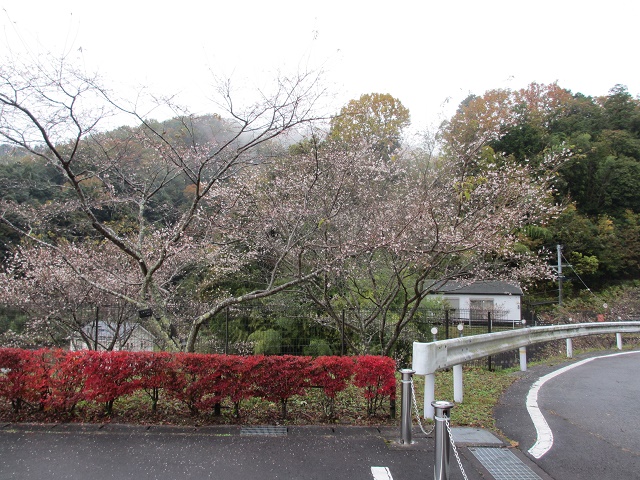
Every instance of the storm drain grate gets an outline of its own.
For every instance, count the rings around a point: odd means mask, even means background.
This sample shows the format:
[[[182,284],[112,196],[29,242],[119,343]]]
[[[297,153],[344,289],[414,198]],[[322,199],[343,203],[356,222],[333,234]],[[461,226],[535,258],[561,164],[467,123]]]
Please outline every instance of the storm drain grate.
[[[541,480],[541,478],[525,465],[513,452],[508,449],[502,448],[480,447],[470,447],[469,449],[496,480]]]
[[[254,427],[245,427],[241,428],[240,435],[264,435],[268,436],[287,435],[287,427],[275,426],[258,426]]]

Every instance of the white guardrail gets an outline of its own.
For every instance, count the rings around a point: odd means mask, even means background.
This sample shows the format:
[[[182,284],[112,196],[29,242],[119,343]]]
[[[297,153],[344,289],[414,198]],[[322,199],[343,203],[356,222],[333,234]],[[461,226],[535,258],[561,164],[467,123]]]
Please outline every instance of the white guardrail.
[[[640,333],[640,321],[631,321],[627,322],[600,322],[537,327],[528,327],[516,330],[485,334],[426,343],[414,342],[412,367],[416,375],[425,375],[424,418],[434,418],[434,410],[431,404],[435,399],[435,371],[453,367],[454,401],[460,403],[463,399],[462,364],[488,356],[511,350],[519,349],[521,370],[526,370],[526,346],[549,341],[567,339],[567,357],[573,357],[572,338],[593,335],[616,334],[618,349],[622,349],[622,333]]]

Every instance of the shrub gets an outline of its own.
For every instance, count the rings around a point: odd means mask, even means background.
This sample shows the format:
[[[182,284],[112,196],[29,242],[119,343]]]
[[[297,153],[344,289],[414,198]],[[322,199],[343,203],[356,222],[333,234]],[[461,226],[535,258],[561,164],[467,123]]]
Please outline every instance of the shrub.
[[[138,380],[138,385],[149,397],[152,403],[151,407],[152,413],[156,413],[161,390],[166,389],[170,380],[170,373],[173,366],[173,357],[170,353],[162,352],[155,353],[149,352],[136,352],[131,354],[134,366],[135,376]]]
[[[346,388],[354,372],[354,362],[352,357],[345,357],[322,356],[314,359],[311,366],[311,381],[313,385],[322,388],[324,393],[329,398],[327,415],[330,417],[335,417],[335,396]]]
[[[277,355],[281,353],[282,339],[281,334],[275,330],[271,329],[267,330],[263,330],[254,332],[248,337],[248,341],[252,343],[254,347],[254,354],[259,355]]]
[[[31,381],[33,374],[33,366],[32,352],[24,350],[12,348],[0,349],[0,396],[11,402],[12,408],[15,413],[19,412],[25,402],[33,399],[37,390]]]
[[[309,346],[303,348],[304,355],[315,357],[324,356],[330,356],[332,353],[331,347],[327,341],[322,339],[311,339]]]
[[[186,405],[191,415],[215,408],[227,397],[233,404],[235,416],[239,415],[240,403],[245,399],[256,397],[281,403],[281,416],[286,419],[288,400],[295,395],[304,395],[309,387],[320,387],[329,401],[329,415],[334,415],[334,403],[336,396],[348,386],[350,381],[363,390],[369,416],[375,414],[381,405],[383,397],[395,398],[395,363],[391,358],[373,356],[351,357],[339,357],[323,356],[315,358],[286,355],[282,356],[251,356],[247,357],[183,353],[115,352],[43,350],[33,351],[6,348],[0,350],[0,397],[10,401],[14,413],[19,413],[24,405],[37,406],[40,410],[67,413],[73,412],[78,402],[84,400],[104,403],[107,414],[111,414],[115,399],[143,390],[151,400],[151,409],[155,413],[161,392]]]
[[[258,366],[263,357],[261,356],[253,356],[245,357],[228,355],[221,357],[225,363],[225,373],[228,379],[226,383],[227,389],[226,393],[233,404],[234,410],[234,416],[240,417],[240,405],[243,400],[248,399],[256,395],[257,387],[257,380],[260,374],[260,370]]]
[[[136,371],[132,353],[124,351],[110,351],[106,352],[92,351],[85,351],[84,356],[84,364],[85,382],[84,399],[91,400],[105,403],[106,414],[111,415],[114,401],[121,396],[129,394],[138,389],[140,382],[135,376]]]
[[[57,412],[68,413],[72,413],[78,402],[84,398],[83,392],[85,384],[86,377],[84,373],[86,352],[82,351],[72,352],[68,352],[60,350],[50,351],[48,359],[49,364],[48,375],[48,382],[49,394],[46,400],[46,408],[50,409]]]
[[[364,395],[367,400],[367,415],[374,415],[381,406],[384,396],[394,401],[396,393],[395,362],[392,358],[376,356],[361,356],[355,358],[355,371],[354,384],[358,387],[364,389]]]
[[[231,377],[227,371],[229,364],[224,361],[222,355],[181,353],[173,356],[173,367],[170,371],[170,379],[167,383],[167,391],[174,398],[184,403],[192,415],[196,415],[200,412],[211,408],[225,397]]]
[[[255,378],[257,390],[257,394],[262,398],[272,401],[279,401],[281,404],[281,414],[283,419],[286,418],[287,410],[287,403],[290,398],[295,395],[302,395],[309,384],[310,368],[311,358],[288,355],[282,356],[265,356],[260,358],[256,366],[258,375]]]

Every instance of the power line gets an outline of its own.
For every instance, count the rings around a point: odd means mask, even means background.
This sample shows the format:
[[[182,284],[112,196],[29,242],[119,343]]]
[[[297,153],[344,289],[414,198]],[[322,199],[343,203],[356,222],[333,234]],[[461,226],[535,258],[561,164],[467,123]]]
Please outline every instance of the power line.
[[[570,263],[568,261],[564,255],[565,254],[560,253],[560,256],[561,254],[563,260],[565,261],[567,266],[571,268],[571,269],[575,275],[577,277],[588,292],[595,296],[595,295],[592,291],[586,284]]]

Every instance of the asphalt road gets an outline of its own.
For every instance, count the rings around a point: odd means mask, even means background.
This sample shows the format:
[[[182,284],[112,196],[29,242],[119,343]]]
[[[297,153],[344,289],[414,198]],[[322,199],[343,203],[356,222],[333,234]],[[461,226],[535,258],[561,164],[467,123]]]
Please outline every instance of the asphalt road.
[[[169,427],[153,427],[148,429],[118,425],[100,427],[67,425],[48,426],[28,425],[0,425],[0,480],[48,480],[52,479],[83,480],[129,479],[140,480],[206,479],[229,480],[322,479],[367,480],[378,479],[409,480],[433,478],[434,452],[433,438],[417,438],[414,445],[405,447],[392,443],[399,433],[396,429],[384,431],[374,428],[352,427],[293,427],[284,435],[250,436],[242,435],[240,427],[204,427],[197,429]],[[467,450],[463,448],[463,460],[469,480],[487,478]],[[463,476],[452,458],[450,480],[461,480]],[[371,467],[382,467],[374,474]]]
[[[593,354],[594,359],[550,379],[540,387],[538,395],[538,406],[553,434],[553,442],[549,450],[540,458],[533,458],[527,451],[536,443],[537,433],[526,407],[525,400],[532,385],[541,377],[565,366],[545,367],[536,367],[524,373],[521,379],[506,392],[495,412],[497,426],[506,437],[519,443],[519,448],[551,477],[558,480],[589,479],[607,480],[640,478],[640,352],[626,352],[622,354]]]

